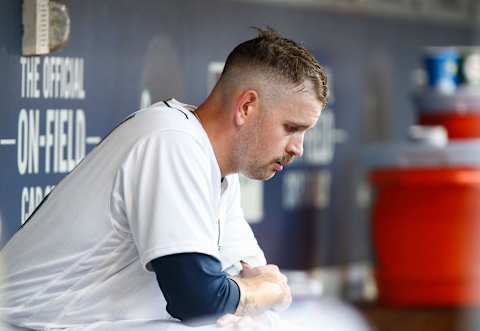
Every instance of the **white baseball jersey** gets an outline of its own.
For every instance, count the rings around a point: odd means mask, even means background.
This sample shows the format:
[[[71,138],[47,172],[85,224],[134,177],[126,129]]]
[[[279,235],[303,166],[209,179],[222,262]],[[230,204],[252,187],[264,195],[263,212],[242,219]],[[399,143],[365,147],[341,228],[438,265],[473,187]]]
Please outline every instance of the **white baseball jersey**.
[[[190,252],[209,254],[221,260],[224,270],[236,264],[242,259],[254,265],[265,264],[265,258],[243,216],[240,206],[239,184],[237,175],[226,176],[222,183],[220,170],[208,137],[201,124],[193,114],[194,108],[171,99],[135,113],[110,134],[66,177],[54,189],[22,229],[18,231],[2,250],[5,267],[5,276],[1,284],[0,296],[7,299],[0,311],[10,324],[37,329],[62,328],[82,328],[100,321],[172,320],[166,309],[166,302],[157,283],[155,274],[149,270],[149,262],[158,257],[171,254]]]

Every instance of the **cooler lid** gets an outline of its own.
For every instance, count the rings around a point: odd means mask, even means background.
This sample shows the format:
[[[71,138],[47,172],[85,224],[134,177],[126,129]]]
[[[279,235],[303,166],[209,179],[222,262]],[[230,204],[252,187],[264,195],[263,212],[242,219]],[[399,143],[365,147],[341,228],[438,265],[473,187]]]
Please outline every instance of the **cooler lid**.
[[[403,142],[397,143],[385,143],[371,144],[366,147],[362,154],[362,164],[369,169],[376,168],[398,168],[441,167],[480,166],[480,139],[469,139],[467,140],[457,140],[449,143],[444,146],[436,146],[427,144]]]
[[[425,88],[413,95],[414,104],[419,111],[423,113],[447,113],[456,112],[460,113],[475,112],[480,112],[480,89],[466,86],[456,89],[455,93],[449,94],[442,93],[430,88]]]

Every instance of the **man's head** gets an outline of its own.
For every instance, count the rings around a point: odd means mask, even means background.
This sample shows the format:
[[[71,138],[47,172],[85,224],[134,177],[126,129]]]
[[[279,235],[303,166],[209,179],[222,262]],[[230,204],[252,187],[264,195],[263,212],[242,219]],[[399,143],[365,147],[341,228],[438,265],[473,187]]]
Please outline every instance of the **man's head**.
[[[271,29],[263,30],[258,28],[259,36],[238,45],[227,58],[223,72],[213,92],[220,100],[234,128],[234,141],[229,152],[229,164],[234,172],[240,172],[250,178],[264,180],[270,178],[294,158],[303,155],[303,138],[306,131],[315,125],[321,112],[327,102],[327,79],[324,69],[307,49],[291,40],[282,37]]]

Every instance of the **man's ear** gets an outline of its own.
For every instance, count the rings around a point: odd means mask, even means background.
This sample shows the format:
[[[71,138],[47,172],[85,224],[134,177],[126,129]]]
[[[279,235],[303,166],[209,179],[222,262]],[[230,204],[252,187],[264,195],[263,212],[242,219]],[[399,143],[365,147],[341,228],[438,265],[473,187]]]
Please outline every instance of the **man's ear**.
[[[252,116],[259,107],[259,97],[257,91],[252,89],[248,89],[241,93],[237,98],[235,106],[235,110],[234,121],[237,126],[242,126],[246,122],[248,118]]]

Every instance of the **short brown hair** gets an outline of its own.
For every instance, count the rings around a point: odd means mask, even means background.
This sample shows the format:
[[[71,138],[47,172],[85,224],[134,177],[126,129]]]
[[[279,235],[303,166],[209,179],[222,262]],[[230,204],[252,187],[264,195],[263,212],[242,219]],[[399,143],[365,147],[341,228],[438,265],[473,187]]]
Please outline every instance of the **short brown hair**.
[[[318,99],[325,106],[327,102],[327,76],[325,70],[317,61],[310,51],[301,45],[289,39],[283,37],[268,26],[266,29],[256,28],[258,34],[256,38],[244,42],[235,47],[227,58],[222,75],[222,76],[232,68],[241,65],[245,65],[259,68],[280,77],[293,84],[300,84],[308,80],[312,82]]]

